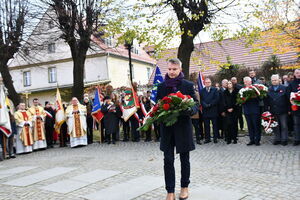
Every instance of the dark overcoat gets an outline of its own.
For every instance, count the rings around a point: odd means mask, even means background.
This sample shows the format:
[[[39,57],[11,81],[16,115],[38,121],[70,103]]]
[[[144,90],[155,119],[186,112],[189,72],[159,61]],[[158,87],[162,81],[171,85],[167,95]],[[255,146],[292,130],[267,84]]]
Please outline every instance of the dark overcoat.
[[[290,108],[289,95],[286,87],[282,85],[279,85],[277,90],[275,91],[273,86],[270,86],[268,91],[268,95],[266,101],[266,106],[267,106],[266,110],[270,110],[271,113],[276,115],[287,114]]]
[[[218,117],[220,108],[220,92],[216,89],[218,88],[211,87],[209,93],[206,88],[203,88],[200,92],[200,97],[202,108],[203,118],[214,118]]]
[[[101,111],[104,115],[103,120],[105,130],[107,134],[110,134],[117,133],[119,126],[119,119],[122,114],[122,113],[119,106],[113,105],[110,106],[109,104],[103,104],[102,108],[101,106]]]
[[[193,128],[190,116],[188,115],[181,115],[178,120],[173,126],[167,127],[162,124],[160,125],[161,135],[160,149],[165,152],[169,149],[173,142],[175,142],[176,153],[182,153],[191,151],[195,149],[193,138]],[[185,95],[189,95],[193,98],[196,103],[196,105],[192,107],[192,112],[189,114],[193,115],[197,113],[199,105],[198,100],[195,94],[194,87],[193,83],[184,79],[183,79],[179,85],[177,86],[177,90],[181,92],[181,93]],[[168,90],[164,81],[163,83],[159,84],[157,90],[157,100],[159,100],[173,92],[173,91]],[[174,141],[173,140],[174,137]]]

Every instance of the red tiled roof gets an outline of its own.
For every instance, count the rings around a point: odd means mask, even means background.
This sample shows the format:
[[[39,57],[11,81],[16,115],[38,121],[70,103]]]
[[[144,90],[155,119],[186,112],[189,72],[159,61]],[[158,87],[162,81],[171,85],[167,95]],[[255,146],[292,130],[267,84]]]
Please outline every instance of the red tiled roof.
[[[110,47],[106,45],[106,44],[96,37],[94,36],[92,36],[92,41],[94,41],[104,52],[109,53],[120,56],[128,58],[128,51],[123,44],[116,47]],[[133,59],[149,63],[154,64],[156,63],[156,60],[152,58],[151,57],[146,51],[141,48],[139,50],[139,54],[132,53],[131,55],[132,59]]]
[[[243,65],[248,68],[256,68],[261,66],[263,62],[267,60],[271,55],[273,55],[272,51],[269,47],[263,51],[252,52],[252,47],[246,47],[245,43],[241,40],[226,39],[220,42],[214,42],[216,41],[195,44],[195,48],[192,54],[190,62],[190,73],[196,72],[202,70],[204,75],[213,75],[218,71],[218,67],[222,64],[227,63],[227,57],[230,56],[232,64],[238,64]],[[158,59],[157,63],[161,70],[163,77],[167,71],[167,60],[171,58],[177,57],[177,48],[171,48],[173,49],[168,49],[162,52],[162,58]],[[278,57],[283,65],[297,62],[297,52],[290,52],[282,54],[277,54]],[[153,79],[153,74],[149,82],[152,83]]]

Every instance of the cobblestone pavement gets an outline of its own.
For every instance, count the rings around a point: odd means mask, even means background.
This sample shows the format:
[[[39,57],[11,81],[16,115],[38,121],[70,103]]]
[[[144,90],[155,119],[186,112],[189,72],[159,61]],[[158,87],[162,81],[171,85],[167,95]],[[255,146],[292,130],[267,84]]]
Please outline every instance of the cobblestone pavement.
[[[55,148],[24,155],[20,155],[15,159],[11,159],[0,163],[0,171],[21,166],[33,166],[38,167],[24,172],[0,179],[0,199],[61,199],[68,200],[84,199],[82,196],[86,195],[128,180],[134,178],[146,175],[163,177],[163,160],[162,153],[159,149],[159,143],[151,142],[128,143],[120,142],[115,145],[100,144],[95,143],[86,147],[78,148]],[[197,146],[196,150],[191,153],[191,165],[192,169],[190,191],[196,190],[199,185],[204,185],[229,190],[239,191],[245,195],[244,200],[252,200],[256,199],[267,200],[284,200],[293,200],[300,199],[300,146],[295,147],[290,144],[287,146],[273,146],[270,142],[270,138],[264,137],[261,146],[245,146],[248,138],[240,137],[238,144],[234,144],[226,145],[223,141],[216,144],[211,143]],[[94,183],[70,193],[62,194],[40,189],[40,187],[55,183],[60,180],[65,180],[77,175],[83,174],[96,169],[121,171],[121,173],[115,176]],[[2,183],[55,167],[74,167],[78,169],[28,186],[23,187],[4,185]],[[163,186],[159,188],[148,192],[134,199],[137,200],[160,200],[165,198],[165,190]],[[179,191],[180,164],[179,157],[176,155],[176,161],[177,185],[176,192]]]

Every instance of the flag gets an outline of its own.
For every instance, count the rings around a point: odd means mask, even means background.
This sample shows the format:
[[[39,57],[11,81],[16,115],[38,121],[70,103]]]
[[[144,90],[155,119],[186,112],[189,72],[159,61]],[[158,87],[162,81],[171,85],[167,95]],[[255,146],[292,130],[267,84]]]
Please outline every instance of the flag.
[[[164,80],[161,73],[160,68],[157,66],[156,65],[155,78],[154,76],[153,86],[150,99],[153,104],[156,104],[157,90],[157,85],[162,82],[164,81]]]
[[[9,114],[9,110],[7,109],[6,100],[6,96],[4,90],[4,86],[0,86],[0,131],[8,137],[11,135],[11,127]]]
[[[201,75],[201,71],[199,71],[199,74],[197,82],[198,86],[198,91],[200,95],[200,90],[204,88],[204,78],[202,74]]]
[[[99,123],[103,117],[105,115],[101,112],[101,108],[103,103],[103,95],[102,95],[100,90],[99,87],[97,87],[95,92],[94,103],[93,101],[92,117]]]
[[[56,100],[55,104],[56,106],[55,123],[55,129],[56,133],[60,134],[60,128],[63,123],[64,123],[65,119],[65,112],[62,104],[61,97],[60,93],[58,88],[57,87]]]
[[[124,102],[122,106],[121,105],[121,109],[123,113],[123,118],[125,122],[129,120],[130,117],[136,113],[138,108],[140,107],[137,95],[132,86],[131,88],[127,88],[124,92],[125,94],[124,98]],[[136,115],[135,116],[136,118]]]

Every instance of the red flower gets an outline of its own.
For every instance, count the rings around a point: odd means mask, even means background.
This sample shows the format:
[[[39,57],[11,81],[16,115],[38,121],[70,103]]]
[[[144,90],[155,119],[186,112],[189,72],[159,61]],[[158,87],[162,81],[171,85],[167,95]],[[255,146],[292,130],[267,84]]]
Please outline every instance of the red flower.
[[[244,101],[247,99],[244,97],[240,98]]]
[[[184,99],[184,95],[180,92],[178,92],[176,93],[177,97],[178,97],[182,99]]]
[[[191,99],[191,96],[189,95],[186,96],[188,97],[186,98]]]
[[[149,114],[150,117],[153,117],[154,115],[151,111]]]
[[[157,112],[157,111],[159,108],[158,104],[157,104],[153,107],[152,111],[153,113]]]
[[[172,101],[173,100],[169,97],[165,96],[162,100],[166,103],[171,103]]]
[[[296,105],[292,105],[291,107],[292,111],[297,111],[298,110],[298,106]]]
[[[163,107],[164,110],[167,111],[169,110],[170,106],[169,104],[164,104]]]

